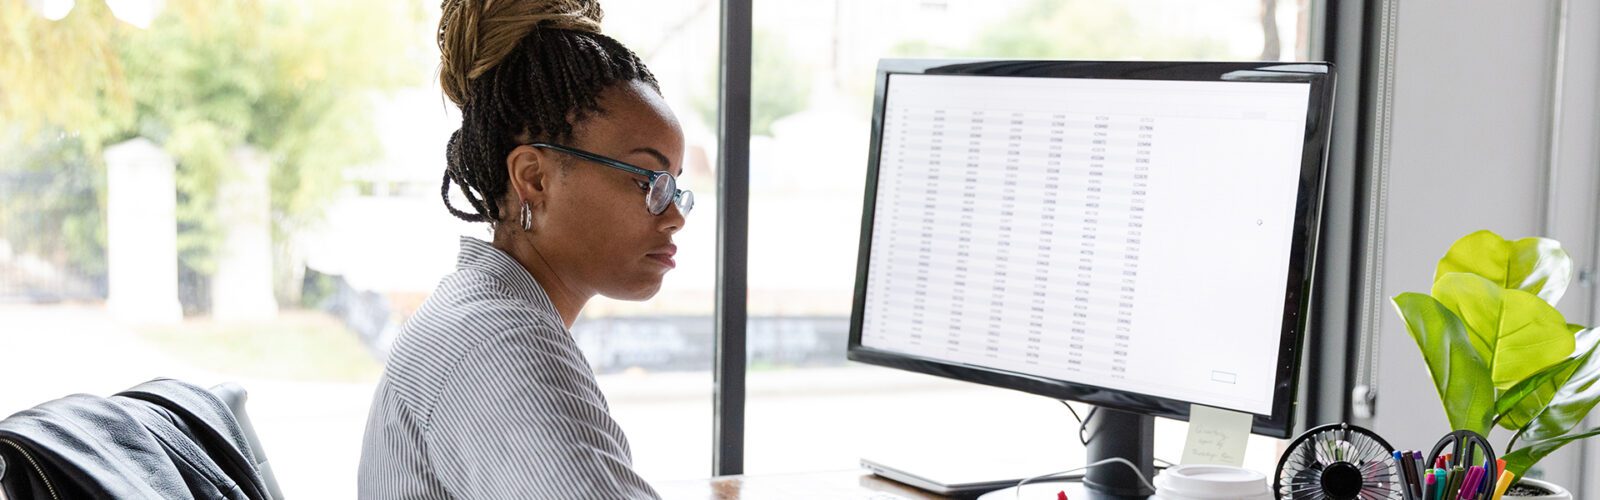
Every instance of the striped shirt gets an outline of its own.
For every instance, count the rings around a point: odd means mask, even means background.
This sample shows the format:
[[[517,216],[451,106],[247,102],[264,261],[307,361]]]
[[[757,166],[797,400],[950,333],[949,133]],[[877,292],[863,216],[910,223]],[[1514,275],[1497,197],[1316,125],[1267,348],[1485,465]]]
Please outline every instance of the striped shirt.
[[[463,237],[456,271],[445,278],[402,329],[376,391],[365,432],[358,478],[360,499],[540,498],[657,498],[656,492],[632,468],[631,452],[623,431],[613,420],[591,370],[544,290],[516,260],[478,239]]]

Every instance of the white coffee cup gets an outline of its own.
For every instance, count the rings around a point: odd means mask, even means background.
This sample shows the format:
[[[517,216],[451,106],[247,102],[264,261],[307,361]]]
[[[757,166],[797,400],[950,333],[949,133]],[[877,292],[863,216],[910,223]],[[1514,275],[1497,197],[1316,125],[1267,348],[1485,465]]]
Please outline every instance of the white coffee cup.
[[[1155,477],[1156,496],[1152,499],[1169,500],[1220,500],[1225,499],[1248,500],[1274,500],[1265,474],[1244,468],[1221,465],[1178,465],[1166,469]]]

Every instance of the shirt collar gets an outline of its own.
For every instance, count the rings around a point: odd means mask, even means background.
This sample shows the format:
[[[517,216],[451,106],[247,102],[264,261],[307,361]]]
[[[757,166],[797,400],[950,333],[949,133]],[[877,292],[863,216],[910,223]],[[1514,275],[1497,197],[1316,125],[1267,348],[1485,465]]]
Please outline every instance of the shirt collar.
[[[468,236],[460,236],[461,247],[457,264],[457,270],[475,270],[485,272],[502,284],[513,294],[560,318],[560,314],[543,288],[521,264],[509,255],[488,243]]]

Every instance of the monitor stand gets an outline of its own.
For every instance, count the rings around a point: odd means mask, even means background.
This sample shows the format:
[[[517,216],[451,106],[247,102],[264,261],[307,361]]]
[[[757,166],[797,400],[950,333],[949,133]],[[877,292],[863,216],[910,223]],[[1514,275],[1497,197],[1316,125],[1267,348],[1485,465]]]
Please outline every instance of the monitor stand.
[[[1154,417],[1147,415],[1099,407],[1087,425],[1088,442],[1086,464],[1091,464],[1108,458],[1119,457],[1139,466],[1146,480],[1154,480]],[[1071,500],[1144,500],[1154,494],[1131,468],[1119,463],[1109,463],[1086,470],[1083,481],[1049,481],[1024,485],[1022,493],[1024,499],[1054,499],[1063,491]],[[984,494],[980,499],[1013,499],[1019,496],[1017,488],[1013,487]]]

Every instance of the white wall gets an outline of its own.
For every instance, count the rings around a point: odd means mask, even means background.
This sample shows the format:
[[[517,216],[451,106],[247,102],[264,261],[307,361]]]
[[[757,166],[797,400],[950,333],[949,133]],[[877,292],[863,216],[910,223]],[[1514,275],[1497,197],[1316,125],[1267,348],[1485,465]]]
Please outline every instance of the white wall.
[[[1455,239],[1477,229],[1488,228],[1512,238],[1542,234],[1545,216],[1550,96],[1557,0],[1510,2],[1494,0],[1407,0],[1400,7],[1386,234],[1382,249],[1382,297],[1429,289],[1435,262]],[[1600,26],[1600,0],[1572,0],[1570,5],[1559,155],[1554,202],[1558,210],[1549,236],[1561,239],[1581,269],[1594,270],[1595,213],[1597,150],[1596,97],[1600,42],[1593,27]],[[1384,310],[1380,322],[1379,396],[1374,428],[1399,448],[1429,448],[1448,426],[1416,346],[1393,310]],[[1541,462],[1547,478],[1570,487],[1579,486],[1579,446],[1571,446]],[[1594,324],[1592,280],[1573,286],[1560,306],[1571,321]],[[1593,456],[1586,468],[1593,469],[1600,456]],[[1492,440],[1502,445],[1507,435]]]

